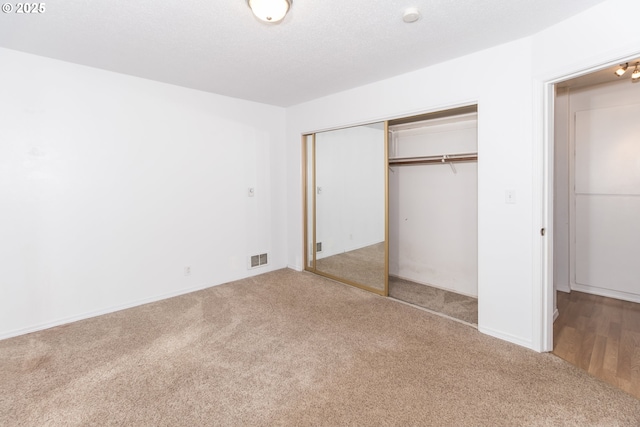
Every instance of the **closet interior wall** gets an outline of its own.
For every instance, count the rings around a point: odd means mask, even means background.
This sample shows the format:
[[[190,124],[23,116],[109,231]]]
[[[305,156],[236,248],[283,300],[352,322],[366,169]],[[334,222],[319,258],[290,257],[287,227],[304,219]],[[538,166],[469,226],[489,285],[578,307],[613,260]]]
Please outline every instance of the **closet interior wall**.
[[[389,275],[477,298],[478,257],[477,244],[478,229],[477,224],[477,161],[453,162],[407,165],[393,165],[393,159],[401,158],[431,156],[446,156],[460,154],[477,154],[477,112],[455,116],[390,126],[389,162]]]

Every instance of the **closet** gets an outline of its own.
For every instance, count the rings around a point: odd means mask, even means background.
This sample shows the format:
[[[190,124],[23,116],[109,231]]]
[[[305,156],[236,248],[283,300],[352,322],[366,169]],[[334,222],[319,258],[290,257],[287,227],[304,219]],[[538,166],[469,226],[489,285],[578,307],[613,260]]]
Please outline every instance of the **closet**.
[[[305,270],[385,296],[413,304],[467,323],[477,325],[477,158],[477,105],[472,105],[438,112],[319,132],[303,135]]]
[[[471,324],[477,323],[477,108],[473,106],[403,119],[389,121],[389,296]]]

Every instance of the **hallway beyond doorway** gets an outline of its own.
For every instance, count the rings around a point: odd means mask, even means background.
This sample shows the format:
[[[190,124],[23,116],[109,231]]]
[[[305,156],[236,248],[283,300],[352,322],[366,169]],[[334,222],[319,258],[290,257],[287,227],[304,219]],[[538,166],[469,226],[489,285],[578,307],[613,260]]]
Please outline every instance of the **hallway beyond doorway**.
[[[574,291],[570,293],[558,292],[557,297],[559,316],[554,324],[554,354],[587,371],[594,376],[619,388],[640,399],[640,304]]]

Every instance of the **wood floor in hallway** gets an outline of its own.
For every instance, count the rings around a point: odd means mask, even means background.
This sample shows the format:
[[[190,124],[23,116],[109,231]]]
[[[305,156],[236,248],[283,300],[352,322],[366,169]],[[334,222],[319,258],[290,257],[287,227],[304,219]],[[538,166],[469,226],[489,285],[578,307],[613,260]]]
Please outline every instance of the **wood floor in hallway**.
[[[554,324],[554,354],[587,371],[594,376],[614,385],[640,399],[640,304],[573,291],[569,293],[557,292],[557,303],[559,315]]]

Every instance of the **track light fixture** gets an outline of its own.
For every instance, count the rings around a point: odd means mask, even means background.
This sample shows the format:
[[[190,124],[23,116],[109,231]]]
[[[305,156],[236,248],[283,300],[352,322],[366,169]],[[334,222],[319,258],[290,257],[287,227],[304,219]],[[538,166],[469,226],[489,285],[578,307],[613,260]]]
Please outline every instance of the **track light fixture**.
[[[624,63],[626,64],[621,64],[617,70],[616,69],[615,74],[619,77],[623,76],[625,73],[628,67],[628,63]]]
[[[640,62],[638,62],[635,64],[635,68],[632,74],[631,75],[632,82],[636,83],[636,82],[640,81],[640,70],[639,65],[640,67]]]
[[[249,6],[252,10],[253,14],[259,19],[265,22],[274,23],[283,19],[288,12],[292,4],[293,0],[247,0]]]

